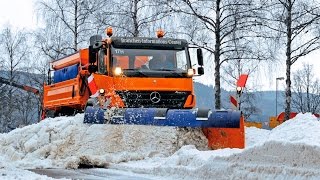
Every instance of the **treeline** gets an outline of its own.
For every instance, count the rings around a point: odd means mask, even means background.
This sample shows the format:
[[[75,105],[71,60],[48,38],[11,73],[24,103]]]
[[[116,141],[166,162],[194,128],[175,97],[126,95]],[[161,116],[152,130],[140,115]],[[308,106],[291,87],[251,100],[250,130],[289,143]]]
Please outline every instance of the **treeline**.
[[[303,57],[320,48],[320,5],[318,1],[312,0],[307,1],[301,0],[165,0],[52,0],[38,0],[35,5],[35,14],[39,23],[39,28],[33,31],[16,30],[8,26],[1,31],[1,50],[0,70],[6,72],[6,77],[13,81],[19,81],[18,72],[30,72],[38,76],[27,78],[22,82],[41,88],[48,70],[48,61],[59,58],[88,46],[89,37],[96,34],[103,34],[106,27],[110,26],[114,27],[114,36],[127,36],[136,37],[141,36],[154,37],[157,29],[161,28],[165,30],[165,37],[182,38],[186,39],[193,45],[203,48],[209,55],[206,63],[207,71],[214,72],[211,77],[214,81],[215,109],[228,108],[221,100],[221,82],[233,84],[240,74],[247,73],[252,75],[263,67],[269,66],[265,72],[269,74],[271,78],[276,76],[276,67],[282,64],[286,64],[286,99],[285,109],[287,114],[293,110],[319,112],[319,80],[304,73],[304,77],[295,78],[292,86],[291,66]],[[16,123],[22,115],[18,109],[24,106],[28,109],[29,103],[20,102],[32,102],[27,98],[31,93],[22,93],[15,88],[5,85],[0,85],[1,114],[0,118],[2,129],[20,124],[28,124],[33,117],[24,115],[27,120]],[[249,115],[258,111],[254,105],[255,98],[250,92],[255,91],[256,87],[247,87],[248,92],[243,95],[242,106]],[[298,96],[300,105],[296,105],[292,92],[293,85],[302,95]],[[41,102],[41,95],[36,97],[35,103]],[[310,65],[306,65],[309,70],[313,70]],[[299,108],[306,105],[311,108]],[[303,93],[310,93],[305,98]],[[304,83],[306,88],[299,87]],[[13,114],[19,118],[12,118]],[[311,99],[310,94],[314,95]]]

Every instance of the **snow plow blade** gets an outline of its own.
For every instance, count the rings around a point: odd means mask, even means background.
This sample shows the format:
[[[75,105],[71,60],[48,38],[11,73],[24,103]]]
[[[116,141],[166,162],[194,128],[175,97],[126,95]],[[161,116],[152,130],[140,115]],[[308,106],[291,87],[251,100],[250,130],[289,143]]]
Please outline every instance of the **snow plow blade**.
[[[240,128],[240,111],[211,111],[207,109],[183,109],[149,108],[128,108],[118,109],[107,119],[105,116],[106,110],[99,108],[87,107],[85,113],[84,119],[84,123],[88,123],[101,124],[105,123],[116,124],[125,124],[146,125],[165,126],[188,127],[199,127],[203,128],[207,127],[224,128]]]
[[[123,108],[117,109],[106,115],[108,113],[106,109],[96,108],[90,106],[86,108],[84,118],[84,123],[97,124],[102,124],[106,123],[113,124],[127,124],[142,125],[165,126],[185,127],[198,128],[202,128],[204,134],[208,140],[208,147],[212,149],[229,148],[244,148],[245,141],[244,124],[240,111],[212,111],[208,109],[177,109],[155,108]]]

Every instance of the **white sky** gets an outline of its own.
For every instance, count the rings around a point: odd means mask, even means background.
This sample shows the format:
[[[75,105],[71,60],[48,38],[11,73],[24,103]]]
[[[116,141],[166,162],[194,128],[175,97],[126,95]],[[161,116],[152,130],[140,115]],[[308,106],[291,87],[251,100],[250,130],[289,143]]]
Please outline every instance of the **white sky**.
[[[35,0],[14,0],[6,1],[2,0],[0,7],[0,27],[2,27],[9,24],[13,27],[18,28],[35,29],[37,26],[37,21],[35,13],[34,4]],[[251,87],[257,87],[256,90],[275,90],[276,84],[275,77],[285,77],[285,64],[283,63],[282,67],[274,66],[276,73],[272,75],[263,73],[260,78],[254,78],[258,81],[251,81],[249,76],[248,83],[252,82]],[[303,59],[300,59],[297,63],[292,66],[292,73],[298,69],[302,66],[302,62],[307,62],[314,65],[314,71],[319,79],[320,77],[320,50],[315,52]],[[207,75],[201,78],[200,77],[201,81],[208,81],[208,79],[213,79],[207,83],[211,84],[214,82],[212,74],[207,72]],[[283,90],[285,86],[285,81],[279,81],[279,87],[278,85],[279,90]]]
[[[25,28],[32,29],[36,27],[36,20],[35,11],[33,8],[34,0],[11,0],[7,1],[5,0],[1,0],[0,11],[0,26],[3,26],[9,24],[14,27],[21,28]]]

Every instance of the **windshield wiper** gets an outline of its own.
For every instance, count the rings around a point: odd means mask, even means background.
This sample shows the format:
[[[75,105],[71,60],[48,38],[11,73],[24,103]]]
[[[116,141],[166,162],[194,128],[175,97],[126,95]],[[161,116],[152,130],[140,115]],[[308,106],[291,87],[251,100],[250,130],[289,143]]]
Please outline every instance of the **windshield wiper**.
[[[131,74],[132,73],[139,73],[137,74],[142,75],[148,77],[151,75],[148,73],[151,73],[155,71],[159,73],[162,71],[162,72],[166,72],[171,74],[177,76],[183,77],[183,73],[181,72],[177,72],[176,69],[124,69],[124,71],[129,70]],[[141,70],[145,70],[145,72],[143,71]]]
[[[134,73],[138,73],[139,74],[147,77],[148,75],[145,73],[140,70],[142,69],[124,69],[124,71],[128,70]]]
[[[159,71],[170,72],[172,74],[179,76],[183,76],[182,72],[177,72],[177,69],[153,69],[151,70]]]
[[[150,70],[163,71],[176,71],[173,69],[152,69]]]

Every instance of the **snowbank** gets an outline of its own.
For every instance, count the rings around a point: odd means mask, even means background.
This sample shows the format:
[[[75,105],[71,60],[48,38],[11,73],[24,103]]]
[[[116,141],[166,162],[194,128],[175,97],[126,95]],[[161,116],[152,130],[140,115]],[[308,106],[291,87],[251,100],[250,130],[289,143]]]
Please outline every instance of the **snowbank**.
[[[268,141],[276,141],[284,143],[305,144],[313,146],[320,146],[320,124],[316,117],[310,113],[305,113],[307,114],[299,114],[291,120],[285,122],[281,125],[272,130],[270,136],[268,137]]]
[[[245,150],[235,149],[226,149],[211,151],[199,151],[193,146],[185,146],[168,158],[158,159],[141,162],[134,162],[115,164],[111,168],[120,169],[129,169],[134,172],[140,173],[147,172],[154,174],[168,176],[167,178],[190,179],[320,179],[320,161],[317,160],[320,155],[320,146],[318,142],[320,141],[320,124],[314,116],[310,114],[299,114],[292,120],[286,122],[274,129],[270,131],[253,128],[246,128],[246,133],[247,147]]]
[[[2,155],[10,161],[13,161],[16,167],[27,168],[50,168],[54,167],[77,168],[81,164],[107,167],[109,163],[114,163],[125,162],[135,160],[140,160],[150,157],[158,156],[165,157],[171,155],[183,145],[197,142],[196,144],[203,149],[207,147],[207,141],[203,134],[197,133],[198,131],[194,131],[193,133],[172,127],[142,126],[125,125],[87,124],[83,124],[83,115],[77,115],[74,117],[61,117],[53,119],[47,119],[37,124],[14,130],[7,134],[0,134],[0,151]]]
[[[50,119],[34,125],[15,130],[7,134],[0,134],[0,173],[5,172],[9,168],[46,168],[57,167],[76,168],[82,164],[89,164],[106,167],[117,170],[124,170],[136,173],[157,175],[167,179],[320,179],[320,161],[317,160],[320,155],[320,124],[315,117],[310,114],[298,114],[294,119],[286,122],[271,131],[254,128],[246,128],[246,149],[224,149],[211,151],[201,150],[206,143],[201,135],[196,131],[191,134],[186,130],[169,127],[93,125],[82,125],[82,114],[75,117],[65,117]]]

